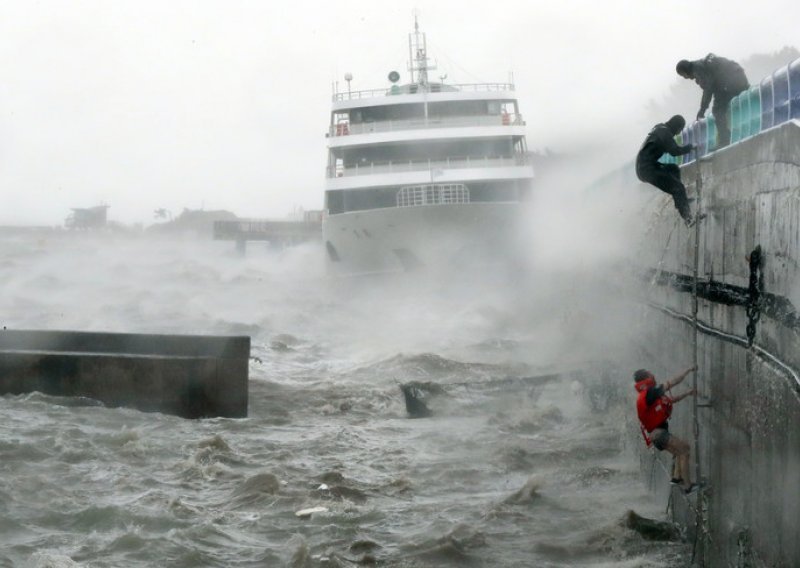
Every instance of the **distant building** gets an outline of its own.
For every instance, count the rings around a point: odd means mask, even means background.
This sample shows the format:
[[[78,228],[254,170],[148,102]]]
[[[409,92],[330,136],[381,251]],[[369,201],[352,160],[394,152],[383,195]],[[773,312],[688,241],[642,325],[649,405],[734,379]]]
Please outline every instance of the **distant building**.
[[[70,229],[77,229],[82,230],[104,228],[107,224],[107,211],[110,206],[104,205],[88,208],[71,208],[72,212],[67,218],[65,222],[65,226]]]

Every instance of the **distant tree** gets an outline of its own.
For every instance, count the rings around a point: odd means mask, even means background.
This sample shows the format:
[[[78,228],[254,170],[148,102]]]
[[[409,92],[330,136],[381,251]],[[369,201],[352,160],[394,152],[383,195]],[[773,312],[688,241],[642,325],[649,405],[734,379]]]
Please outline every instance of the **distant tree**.
[[[680,78],[672,68],[670,71],[675,78],[667,94],[660,100],[650,99],[646,105],[649,121],[654,123],[663,121],[676,114],[682,114],[689,122],[693,120],[700,106],[701,92],[695,82]],[[780,67],[800,57],[800,51],[794,47],[786,46],[779,51],[768,54],[754,54],[738,62],[744,69],[752,86],[757,84],[765,77]],[[699,59],[707,54],[685,54],[680,58]],[[717,53],[724,58],[726,53]]]

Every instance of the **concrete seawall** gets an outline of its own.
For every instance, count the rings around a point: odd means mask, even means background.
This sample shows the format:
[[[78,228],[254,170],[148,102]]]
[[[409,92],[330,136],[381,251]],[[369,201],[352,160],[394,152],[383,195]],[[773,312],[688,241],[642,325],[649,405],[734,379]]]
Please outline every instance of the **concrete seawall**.
[[[697,167],[702,179],[702,208],[707,214],[700,231],[698,301],[698,388],[704,405],[698,408],[699,459],[702,476],[708,479],[709,488],[698,497],[673,496],[673,515],[692,532],[699,509],[701,522],[696,549],[700,563],[710,566],[800,566],[800,312],[800,149],[800,123],[793,121],[764,132],[681,169],[690,197],[696,196]],[[660,379],[693,359],[694,341],[692,281],[696,233],[679,222],[670,198],[666,196],[642,217],[647,219],[638,260],[645,283],[641,292],[640,350]],[[678,405],[671,424],[677,435],[693,441],[692,403],[687,401]],[[667,500],[666,472],[672,460],[660,453],[663,468],[656,468],[662,495]],[[651,458],[642,459],[650,475]]]
[[[158,411],[189,418],[218,416],[231,417],[247,417],[250,337],[234,337],[159,335],[54,331],[1,330],[0,335],[0,394],[18,394],[36,391],[58,396],[81,396],[96,399],[109,406],[128,406],[144,411]]]

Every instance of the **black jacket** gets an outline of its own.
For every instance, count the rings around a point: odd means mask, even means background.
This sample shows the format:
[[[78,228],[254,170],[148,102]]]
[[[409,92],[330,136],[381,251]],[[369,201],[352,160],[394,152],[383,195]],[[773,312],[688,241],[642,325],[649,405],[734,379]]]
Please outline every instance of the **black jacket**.
[[[637,155],[636,164],[637,172],[646,169],[658,168],[658,161],[664,153],[668,153],[673,156],[680,156],[688,153],[693,149],[691,144],[680,146],[675,142],[673,133],[666,124],[661,123],[654,126],[645,139]]]
[[[750,86],[743,68],[738,63],[709,53],[705,58],[691,62],[691,68],[696,82],[703,91],[701,102],[700,113],[705,113],[711,101],[712,97],[728,99],[729,100]]]

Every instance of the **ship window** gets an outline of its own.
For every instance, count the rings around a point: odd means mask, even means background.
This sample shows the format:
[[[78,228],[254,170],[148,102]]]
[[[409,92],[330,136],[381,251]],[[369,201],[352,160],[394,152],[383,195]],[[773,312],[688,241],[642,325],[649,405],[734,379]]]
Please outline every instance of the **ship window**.
[[[441,161],[464,159],[480,159],[501,157],[510,158],[514,156],[513,142],[509,139],[479,139],[462,141],[447,141],[443,142],[435,141],[410,144],[392,144],[361,147],[351,150],[345,150],[340,154],[344,160],[344,168],[355,168],[357,163],[359,168],[372,165],[384,165],[390,163],[396,164],[414,162]],[[332,175],[336,175],[335,169]]]
[[[425,116],[424,104],[404,104],[402,105],[390,105],[374,107],[366,107],[360,110],[361,115],[360,122],[378,122],[390,120],[403,120],[421,118]]]
[[[329,214],[336,214],[344,212],[344,196],[342,191],[328,191],[326,194],[326,208]]]
[[[396,191],[389,188],[372,188],[370,189],[364,189],[346,190],[342,192],[343,196],[342,212],[347,212],[368,210],[392,207],[395,205],[395,195]]]
[[[484,101],[448,101],[446,102],[431,102],[428,106],[429,117],[454,117],[483,116],[487,115],[487,103]],[[495,114],[499,114],[499,106],[498,108]]]
[[[445,204],[470,203],[470,196],[468,188],[462,184],[430,184],[426,185],[410,186],[401,188],[397,193],[397,207],[403,207]]]

